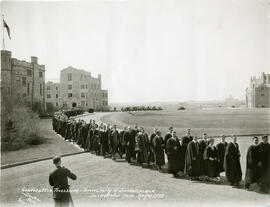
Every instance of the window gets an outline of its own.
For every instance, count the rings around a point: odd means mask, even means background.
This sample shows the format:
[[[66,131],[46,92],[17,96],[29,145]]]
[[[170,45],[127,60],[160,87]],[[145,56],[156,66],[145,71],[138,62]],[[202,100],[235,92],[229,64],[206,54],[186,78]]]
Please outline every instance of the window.
[[[261,96],[264,96],[264,94],[261,94]]]
[[[56,98],[58,98],[58,94],[56,94]]]
[[[72,93],[68,93],[68,97],[72,97]]]
[[[86,106],[88,106],[88,102],[86,100]]]
[[[22,86],[25,87],[26,87],[26,77],[22,77]]]
[[[66,74],[68,75],[68,81],[72,81],[72,74],[70,73]]]
[[[20,86],[20,77],[18,76],[16,76],[16,86]]]
[[[58,87],[56,85],[56,90],[58,90]]]
[[[27,76],[30,76],[31,78],[32,74],[32,70],[28,69],[27,72]]]
[[[65,102],[63,102],[63,107],[67,107],[67,103]]]
[[[72,89],[72,85],[68,85],[68,89],[71,90]]]
[[[51,96],[50,94],[47,94],[47,97],[48,99],[52,97]]]
[[[85,93],[81,93],[81,98],[85,98]]]
[[[85,93],[85,97],[87,98],[87,93]]]
[[[55,103],[56,107],[58,107],[58,102]]]
[[[87,85],[85,85],[86,90],[87,89]]]
[[[85,101],[81,101],[81,105],[84,106],[85,105]]]
[[[42,84],[40,84],[40,96],[42,96]]]
[[[81,85],[81,89],[84,89],[85,87],[85,85]]]
[[[27,83],[27,95],[31,94],[30,93],[30,85],[31,84]]]
[[[50,86],[47,86],[47,90],[50,90]]]
[[[26,96],[25,92],[23,95],[23,98],[27,97]]]
[[[43,77],[43,73],[41,72],[39,72],[39,78],[42,78]]]

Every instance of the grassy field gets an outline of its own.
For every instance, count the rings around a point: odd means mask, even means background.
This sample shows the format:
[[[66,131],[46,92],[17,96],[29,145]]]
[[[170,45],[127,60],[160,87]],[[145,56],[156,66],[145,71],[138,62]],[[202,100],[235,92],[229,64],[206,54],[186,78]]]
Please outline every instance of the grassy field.
[[[118,112],[109,114],[105,116],[101,117],[101,121],[112,124],[116,124],[119,128],[123,128],[123,126],[128,125],[133,126],[136,122],[139,126],[143,126],[148,134],[152,133],[153,127],[157,127],[161,131],[163,136],[168,130],[168,126],[173,126],[179,137],[185,136],[187,127],[191,129],[192,134],[201,137],[202,133],[205,132],[210,136],[217,136],[221,134],[231,135],[232,134],[270,134],[270,109],[196,109],[198,110],[172,111],[155,111],[133,112],[129,113],[125,112]],[[241,164],[243,172],[243,176],[246,166],[246,155],[248,147],[251,145],[251,137],[239,137],[238,142],[240,147],[241,157]],[[228,142],[231,138],[227,138]],[[218,143],[219,139],[215,142]]]
[[[121,128],[125,125],[133,125],[137,122],[139,126],[144,126],[148,131],[149,128],[158,127],[164,134],[170,125],[174,127],[179,135],[184,134],[187,128],[192,129],[193,134],[200,136],[203,132],[207,132],[209,135],[232,134],[268,133],[270,133],[270,109],[255,109],[251,110],[247,109],[206,109],[204,110],[196,110],[174,111],[159,111],[133,112],[129,113],[125,112],[112,114],[102,117],[101,120],[107,123],[116,124]]]

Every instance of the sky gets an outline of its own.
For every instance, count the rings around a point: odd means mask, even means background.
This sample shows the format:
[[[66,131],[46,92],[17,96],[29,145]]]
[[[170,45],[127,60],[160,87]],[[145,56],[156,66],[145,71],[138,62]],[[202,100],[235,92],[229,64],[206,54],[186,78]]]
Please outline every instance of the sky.
[[[245,90],[249,84],[250,76],[259,76],[263,72],[270,73],[270,0],[123,0],[104,0],[102,1],[63,1],[59,2],[47,1],[38,2],[6,1],[1,1],[1,11],[11,31],[11,40],[8,39],[6,32],[4,32],[6,50],[10,50],[14,58],[30,61],[30,56],[37,56],[39,64],[44,64],[46,68],[46,81],[59,81],[60,71],[67,66],[71,66],[91,72],[93,76],[102,75],[102,87],[108,90],[110,103],[133,102],[204,100],[222,100],[231,95],[235,98],[245,99]]]

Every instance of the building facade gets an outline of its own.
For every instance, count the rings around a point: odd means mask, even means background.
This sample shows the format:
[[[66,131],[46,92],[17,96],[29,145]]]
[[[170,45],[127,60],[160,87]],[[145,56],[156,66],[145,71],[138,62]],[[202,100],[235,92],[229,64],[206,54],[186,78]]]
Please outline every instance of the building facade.
[[[6,50],[2,50],[1,53],[1,96],[2,100],[7,97],[13,97],[18,98],[28,103],[33,107],[37,102],[43,110],[45,107],[45,66],[38,64],[38,58],[34,56],[31,57],[31,62],[20,60],[13,58],[11,52]]]
[[[91,76],[91,73],[84,70],[77,69],[72,67],[68,67],[60,71],[60,84],[49,82],[46,85],[46,105],[51,103],[54,107],[63,108],[72,108],[76,107],[85,109],[92,108],[96,110],[108,110],[108,91],[102,89],[101,78],[100,73],[97,78]]]
[[[48,82],[47,82],[45,87],[46,95],[45,93],[46,103],[46,109],[48,110],[50,107],[57,108],[60,106],[60,83],[54,83],[50,81]]]
[[[260,77],[255,77],[255,76],[250,78],[250,84],[249,88],[246,89],[246,106],[249,108],[270,108],[270,74],[268,74],[262,73]]]

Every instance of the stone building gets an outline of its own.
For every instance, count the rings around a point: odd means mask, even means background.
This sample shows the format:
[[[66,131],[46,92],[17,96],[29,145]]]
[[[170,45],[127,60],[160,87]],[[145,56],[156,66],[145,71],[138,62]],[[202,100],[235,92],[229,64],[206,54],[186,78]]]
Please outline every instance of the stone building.
[[[102,90],[101,79],[100,73],[97,78],[92,77],[90,72],[89,72],[71,67],[68,67],[60,71],[60,84],[53,83],[49,81],[46,85],[46,104],[52,103],[54,107],[62,108],[72,108],[76,107],[85,109],[92,108],[96,110],[104,110],[108,109],[108,94],[107,90]],[[55,89],[60,85],[60,92],[58,93],[59,88],[57,90]],[[57,94],[58,94],[58,98],[56,98]]]
[[[60,106],[60,83],[54,83],[50,81],[48,82],[47,82],[45,87],[46,95],[45,94],[46,102],[46,109],[48,110],[52,105],[52,107],[57,108]],[[51,106],[50,105],[51,103]]]
[[[255,76],[250,78],[250,84],[249,88],[246,89],[246,106],[249,108],[270,108],[270,74],[261,73],[263,74],[259,77],[258,78],[256,77]]]
[[[29,103],[29,105],[33,106],[37,103],[43,110],[45,106],[45,66],[38,64],[38,58],[33,56],[31,58],[31,62],[23,61],[25,60],[20,60],[13,58],[11,52],[6,50],[1,50],[1,96],[2,100],[7,97],[12,97],[19,98],[23,101]]]

